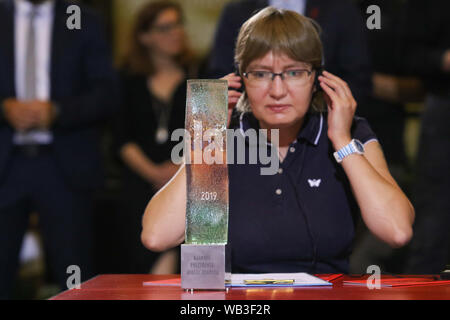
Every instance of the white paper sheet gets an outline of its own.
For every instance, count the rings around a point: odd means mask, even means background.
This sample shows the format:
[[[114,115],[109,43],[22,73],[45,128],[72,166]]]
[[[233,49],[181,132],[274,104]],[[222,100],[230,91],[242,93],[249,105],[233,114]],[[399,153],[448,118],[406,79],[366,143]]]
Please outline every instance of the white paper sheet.
[[[267,273],[263,274],[231,274],[231,286],[243,286],[247,287],[252,286],[272,286],[270,287],[277,286],[331,286],[331,283],[306,273]],[[292,284],[252,284],[246,284],[245,280],[269,280],[295,280]]]

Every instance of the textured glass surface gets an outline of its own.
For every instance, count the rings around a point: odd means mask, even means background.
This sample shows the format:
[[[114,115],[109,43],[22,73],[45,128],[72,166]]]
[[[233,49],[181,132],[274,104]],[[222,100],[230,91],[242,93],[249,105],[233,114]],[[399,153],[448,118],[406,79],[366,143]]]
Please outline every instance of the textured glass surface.
[[[226,162],[226,131],[228,103],[227,82],[223,80],[189,80],[187,88],[186,117],[186,129],[190,133],[191,140],[185,140],[187,144],[186,170],[187,178],[186,235],[185,244],[226,244],[228,232],[228,172]],[[217,159],[213,164],[212,159]]]

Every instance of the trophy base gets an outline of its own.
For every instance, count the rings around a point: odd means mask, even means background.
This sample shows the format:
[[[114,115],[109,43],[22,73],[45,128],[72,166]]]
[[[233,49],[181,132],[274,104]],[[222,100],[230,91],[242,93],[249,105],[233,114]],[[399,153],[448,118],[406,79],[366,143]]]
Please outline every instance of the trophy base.
[[[226,245],[204,245],[182,244],[181,247],[181,284],[183,289],[187,289],[196,290],[200,289],[207,290],[225,290],[225,282],[230,275],[230,273],[226,273],[226,268],[228,270],[227,262],[229,261],[228,256],[226,253]]]

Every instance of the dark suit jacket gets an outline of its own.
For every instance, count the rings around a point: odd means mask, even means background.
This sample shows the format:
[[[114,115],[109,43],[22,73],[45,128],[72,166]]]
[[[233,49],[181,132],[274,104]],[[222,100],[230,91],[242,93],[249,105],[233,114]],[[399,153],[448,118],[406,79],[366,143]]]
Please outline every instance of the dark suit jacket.
[[[449,25],[450,17],[450,1],[433,0],[427,1],[411,0],[405,5],[406,17],[402,30],[405,38],[400,63],[405,73],[407,74],[420,76],[424,81],[427,91],[432,94],[446,97],[450,97],[450,73],[442,70],[442,60],[445,53],[450,47],[450,29]]]
[[[115,110],[117,98],[116,79],[112,66],[110,52],[99,21],[91,12],[81,7],[81,30],[69,30],[66,25],[66,21],[69,15],[65,12],[70,3],[62,0],[55,0],[55,9],[51,52],[50,99],[58,105],[60,110],[59,115],[51,129],[54,137],[53,146],[53,152],[58,167],[68,183],[77,189],[90,189],[99,185],[102,179],[98,127],[99,122]],[[0,2],[0,103],[7,98],[16,96],[15,88],[14,21],[14,1],[8,0]],[[8,164],[13,146],[12,139],[14,131],[4,118],[0,117],[0,184],[8,168]]]
[[[370,60],[365,33],[366,27],[358,10],[352,3],[346,0],[306,0],[306,16],[316,20],[322,28],[321,38],[324,46],[325,68],[348,82],[357,102],[363,102],[370,94],[372,89]],[[234,71],[234,50],[239,30],[242,24],[258,10],[268,6],[268,0],[245,0],[228,4],[223,11],[218,26],[210,59],[209,72],[210,77],[221,77]]]

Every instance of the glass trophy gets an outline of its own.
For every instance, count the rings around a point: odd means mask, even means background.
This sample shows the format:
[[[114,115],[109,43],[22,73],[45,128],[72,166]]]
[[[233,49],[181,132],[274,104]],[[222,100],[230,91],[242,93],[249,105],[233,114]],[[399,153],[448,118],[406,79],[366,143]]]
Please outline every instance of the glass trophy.
[[[228,173],[226,159],[226,135],[228,111],[228,86],[226,80],[188,80],[187,85],[186,115],[185,160],[187,191],[185,241],[181,249],[182,288],[187,289],[225,289],[225,255],[228,232]]]

